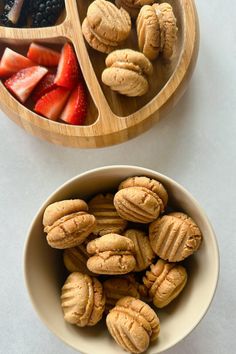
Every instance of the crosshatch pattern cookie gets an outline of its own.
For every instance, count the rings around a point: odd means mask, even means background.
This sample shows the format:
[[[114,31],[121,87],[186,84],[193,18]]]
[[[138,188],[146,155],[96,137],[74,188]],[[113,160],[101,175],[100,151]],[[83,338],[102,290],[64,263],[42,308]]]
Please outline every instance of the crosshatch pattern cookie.
[[[61,305],[64,313],[64,317],[66,321],[72,324],[75,324],[80,327],[89,326],[94,326],[102,317],[105,307],[105,296],[102,285],[96,278],[77,272],[75,272],[70,274],[62,288],[61,299]]]
[[[91,256],[87,262],[87,266],[89,270],[95,273],[100,274],[126,274],[134,270],[136,265],[136,261],[134,255],[134,245],[133,241],[123,236],[114,233],[112,234],[108,234],[94,240],[88,243],[87,247],[87,251]]]
[[[107,313],[108,313],[110,309],[114,307],[119,299],[126,296],[131,296],[135,298],[140,298],[140,295],[138,289],[138,284],[135,280],[134,276],[130,275],[126,276],[120,277],[114,277],[109,279],[104,282],[103,281],[103,286],[106,297],[106,304],[105,308]]]
[[[102,80],[104,84],[108,86],[113,90],[118,92],[121,94],[132,97],[144,95],[148,90],[149,84],[148,82],[149,78],[153,71],[152,63],[141,53],[130,49],[123,49],[121,50],[117,50],[108,55],[106,59],[106,64],[107,68],[102,72]]]
[[[119,9],[113,4],[111,2],[103,0],[96,0],[88,6],[87,15],[82,25],[82,31],[87,42],[91,46],[96,50],[103,52],[108,53],[115,47],[116,47],[129,36],[131,29],[131,20],[129,15],[127,11],[123,8]]]
[[[141,353],[146,351],[151,341],[153,341],[159,336],[160,326],[159,320],[155,312],[151,308],[151,307],[140,300],[130,297],[124,297],[118,301],[115,307],[111,310],[106,319],[108,329],[111,335],[114,339],[123,349],[132,353]]]
[[[162,217],[150,224],[149,231],[149,237],[151,246],[154,252],[160,257],[165,260],[172,262],[177,262],[182,260],[194,253],[199,247],[201,243],[202,239],[201,231],[195,223],[190,217],[183,213],[175,212],[169,214]]]
[[[102,236],[109,233],[116,233],[121,234],[125,229],[127,225],[127,221],[121,218],[117,212],[113,203],[114,198],[113,194],[108,193],[106,194],[99,194],[92,198],[88,204],[89,206],[89,211],[96,219],[97,223],[95,228],[92,232],[96,235]]]
[[[80,200],[66,200],[51,204],[45,210],[43,218],[44,230],[47,235],[47,241],[51,247],[55,248],[62,249],[73,247],[78,245],[84,242],[84,241],[94,229],[96,224],[95,216],[88,214],[85,210],[89,209],[87,205],[84,201]]]
[[[154,305],[159,308],[162,308],[166,306],[173,300],[178,296],[185,286],[187,281],[187,273],[184,267],[178,264],[173,263],[169,263],[165,261],[160,259],[156,264],[151,265],[150,270],[151,271],[147,271],[145,276],[143,279],[144,284],[149,291],[149,295],[153,300]]]
[[[149,239],[145,232],[139,230],[133,229],[128,229],[124,234],[124,236],[129,238],[134,242],[135,252],[136,266],[134,270],[135,272],[139,272],[149,267],[155,257],[155,255],[150,245]]]

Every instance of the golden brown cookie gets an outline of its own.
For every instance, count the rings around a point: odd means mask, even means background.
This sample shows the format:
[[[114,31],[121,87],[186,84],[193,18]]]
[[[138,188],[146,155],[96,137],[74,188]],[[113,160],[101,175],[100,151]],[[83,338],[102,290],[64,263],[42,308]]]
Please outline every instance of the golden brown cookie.
[[[141,8],[145,5],[151,4],[155,1],[153,0],[116,0],[115,2],[116,4],[119,8],[122,7],[129,13],[132,18],[136,18],[138,15]]]
[[[117,91],[121,94],[131,97],[135,97],[144,95],[148,90],[149,85],[147,79],[134,71],[124,69],[116,68],[108,68],[103,71],[102,75],[102,79],[103,83],[110,87],[113,91]]]
[[[135,51],[131,49],[122,49],[114,51],[107,56],[106,61],[106,66],[109,67],[114,67],[130,69],[129,65],[127,64],[132,64],[139,68],[139,73],[141,73],[146,76],[148,76],[152,75],[153,71],[153,67],[150,61],[141,53],[137,51]],[[120,63],[126,64],[127,66],[120,67]]]
[[[174,48],[177,38],[177,31],[178,31],[176,18],[175,17],[172,6],[168,3],[162,3],[160,4],[153,4],[153,7],[156,12],[159,21],[160,29],[160,41],[161,45],[160,46],[162,54],[165,59],[170,59],[173,54]]]
[[[110,68],[115,67],[118,69],[124,69],[132,71],[137,73],[141,75],[142,75],[142,71],[140,67],[139,66],[132,63],[128,63],[121,61],[118,60],[113,66],[110,66],[112,67]]]
[[[173,263],[169,263],[163,260],[159,259],[155,265],[151,265],[150,269],[143,278],[144,285],[149,289],[149,295],[153,300],[154,305],[159,308],[162,308],[166,306],[173,300],[178,296],[185,286],[187,281],[187,273],[184,267],[180,265]]]
[[[156,59],[159,54],[160,48],[160,29],[159,20],[154,7],[149,5],[144,5],[141,9],[138,16],[136,24],[137,29],[138,43],[140,51],[144,53],[145,56],[151,60]]]
[[[113,203],[114,195],[107,193],[109,194],[99,194],[94,197],[88,204],[89,208],[89,212],[96,218],[97,223],[95,228],[92,232],[96,235],[102,236],[109,233],[116,233],[120,234],[124,231],[127,225],[127,221],[121,218],[117,212]]]
[[[113,90],[125,95],[132,97],[144,95],[148,90],[149,87],[148,78],[152,73],[153,69],[152,65],[148,59],[141,53],[130,49],[123,49],[114,51],[107,56],[106,60],[106,64],[107,68],[103,71],[102,76],[102,80],[104,84],[108,86]]]
[[[177,262],[182,260],[194,253],[199,247],[201,243],[202,239],[201,231],[195,223],[190,217],[183,213],[171,213],[164,216],[151,223],[149,229],[149,237],[151,246],[154,252],[161,258],[168,261],[173,262]]]
[[[149,223],[156,219],[164,209],[163,203],[157,194],[146,188],[136,186],[138,187],[132,187],[120,189],[115,195],[114,200],[114,204],[116,208],[119,215],[123,218],[130,221],[141,223]]]
[[[94,49],[107,53],[111,51],[113,47],[118,46],[121,42],[127,38],[131,30],[131,20],[129,15],[127,11],[122,8],[118,9],[115,5],[108,1],[102,0],[96,0],[89,5],[87,12],[87,16],[84,21],[82,25],[82,31],[85,37],[88,42]]]
[[[125,188],[134,187],[144,187],[158,195],[161,200],[163,204],[163,211],[166,206],[168,201],[168,195],[166,190],[163,185],[163,184],[156,180],[145,176],[134,176],[136,177],[131,177],[121,182],[118,188],[120,190]]]
[[[101,37],[112,42],[120,42],[126,39],[130,33],[131,27],[131,22],[129,14],[122,8],[118,9],[115,5],[108,1],[102,0],[96,0],[88,6],[87,15],[88,22],[91,28]]]
[[[87,252],[92,256],[88,259],[87,264],[88,269],[93,272],[97,274],[126,274],[130,272],[134,269],[136,265],[136,261],[134,255],[134,246],[133,242],[129,239],[123,236],[114,233],[112,234],[107,234],[88,243],[87,248]]]
[[[141,300],[130,297],[124,297],[118,301],[115,307],[111,310],[106,319],[108,329],[111,335],[114,339],[123,349],[132,353],[142,353],[148,349],[150,342],[155,340],[158,336],[160,329],[160,325],[158,317],[152,308]]]
[[[45,226],[44,230],[47,234],[47,241],[50,246],[54,248],[61,249],[70,248],[82,244],[84,241],[94,229],[96,225],[96,220],[94,216],[89,214],[85,212],[76,212],[78,213],[73,213],[62,217],[57,220],[50,226]]]
[[[101,283],[95,278],[78,272],[74,272],[69,275],[62,289],[61,298],[61,304],[64,314],[64,319],[71,324],[75,324],[80,327],[89,326],[93,326],[99,322],[102,317],[105,307],[105,296],[103,288]]]
[[[118,44],[117,42],[113,42],[109,44],[105,43],[104,42],[102,39],[91,30],[88,23],[87,19],[86,17],[82,24],[82,31],[85,38],[89,45],[94,49],[103,53],[107,53],[107,54],[111,52],[117,48]]]
[[[89,257],[89,255],[87,252],[86,247],[86,243],[85,245],[84,243],[80,245],[72,248],[65,249],[63,254],[63,258],[64,264],[67,270],[72,273],[73,272],[79,272],[90,275],[96,275],[90,271],[87,267],[87,261]]]
[[[151,6],[147,5],[142,7],[139,13],[136,24],[139,48],[150,60],[156,59],[160,51],[165,59],[170,59],[173,54],[174,46],[176,42],[178,29],[176,23],[177,22],[171,5],[167,3],[163,3],[159,4],[156,3]]]
[[[149,239],[145,232],[139,230],[133,229],[128,229],[124,234],[125,237],[127,237],[133,241],[135,249],[135,252],[136,266],[134,270],[135,272],[139,272],[146,269],[148,267],[149,267],[155,257],[155,255],[150,245]]]
[[[53,225],[55,221],[56,221],[62,217],[63,217],[70,214],[82,211],[88,211],[88,206],[86,202],[80,199],[74,199],[70,200],[65,200],[57,202],[55,202],[51,204],[45,209],[43,217],[43,224],[45,227]]]
[[[114,277],[109,279],[104,282],[103,281],[103,286],[106,297],[106,303],[105,308],[108,313],[110,309],[114,307],[117,301],[123,297],[127,296],[131,296],[135,298],[140,298],[140,295],[138,289],[138,283],[136,282],[134,277],[130,275],[126,276],[120,277]]]

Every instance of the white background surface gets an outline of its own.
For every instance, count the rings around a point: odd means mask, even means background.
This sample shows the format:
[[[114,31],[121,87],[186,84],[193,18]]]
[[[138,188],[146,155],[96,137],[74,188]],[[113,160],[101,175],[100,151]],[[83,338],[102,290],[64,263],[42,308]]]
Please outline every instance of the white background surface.
[[[40,205],[51,192],[68,179],[88,169],[109,164],[134,164],[154,169],[175,179],[188,189],[198,200],[207,213],[215,229],[218,239],[221,256],[221,274],[217,293],[208,314],[193,333],[166,354],[228,354],[235,353],[236,341],[236,238],[234,226],[236,211],[236,115],[236,28],[235,24],[236,2],[228,0],[203,1],[199,0],[197,4],[201,28],[201,43],[198,64],[189,88],[187,92],[172,113],[148,132],[129,142],[109,148],[97,150],[76,150],[55,146],[31,137],[0,113],[0,222],[1,226],[0,239],[0,354],[71,354],[76,352],[63,344],[40,322],[31,305],[25,288],[23,276],[23,248],[29,224]]]

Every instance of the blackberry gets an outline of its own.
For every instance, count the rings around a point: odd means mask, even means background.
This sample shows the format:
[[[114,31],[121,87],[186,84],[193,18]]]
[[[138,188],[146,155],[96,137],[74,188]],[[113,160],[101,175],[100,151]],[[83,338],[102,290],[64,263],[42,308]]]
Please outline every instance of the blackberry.
[[[55,24],[62,11],[64,7],[64,0],[33,0],[31,3],[32,25],[32,27],[44,27],[51,26]]]
[[[5,0],[4,3],[4,7],[3,12],[0,17],[0,24],[4,26],[11,27],[18,27],[16,26],[22,27],[26,25],[27,21],[27,16],[31,0]]]

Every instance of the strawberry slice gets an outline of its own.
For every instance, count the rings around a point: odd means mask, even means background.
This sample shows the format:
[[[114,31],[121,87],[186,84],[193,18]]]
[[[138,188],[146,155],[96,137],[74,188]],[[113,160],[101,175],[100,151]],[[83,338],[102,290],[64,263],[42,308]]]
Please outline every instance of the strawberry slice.
[[[67,103],[60,118],[62,120],[67,123],[77,125],[83,125],[87,114],[87,110],[88,104],[86,88],[83,82],[80,82],[71,94]]]
[[[78,83],[79,77],[80,76],[81,76],[77,59],[73,47],[68,43],[66,43],[63,48],[62,51],[59,63],[55,80],[55,83],[59,86],[61,86],[69,89],[73,89],[76,85]]]
[[[52,66],[57,66],[59,62],[60,58],[60,53],[56,51],[35,43],[32,43],[29,48],[27,55],[28,58],[36,63],[40,65],[51,67]]]
[[[55,75],[51,73],[47,73],[43,78],[38,84],[35,88],[32,94],[32,99],[35,103],[44,95],[48,92],[57,87],[58,86],[54,83],[55,77]]]
[[[26,68],[21,70],[12,76],[7,80],[5,81],[5,85],[8,89],[11,92],[23,103],[25,102],[35,87],[38,83],[48,71],[46,68],[39,66],[31,66],[33,67]]]
[[[38,100],[34,108],[35,112],[44,116],[52,120],[56,120],[59,118],[60,114],[64,107],[68,98],[70,91],[66,89],[61,87],[58,87],[54,89],[47,93]]]
[[[35,65],[33,62],[24,56],[14,51],[9,48],[5,48],[5,50],[1,59],[0,64],[0,77],[8,77],[22,69]]]

